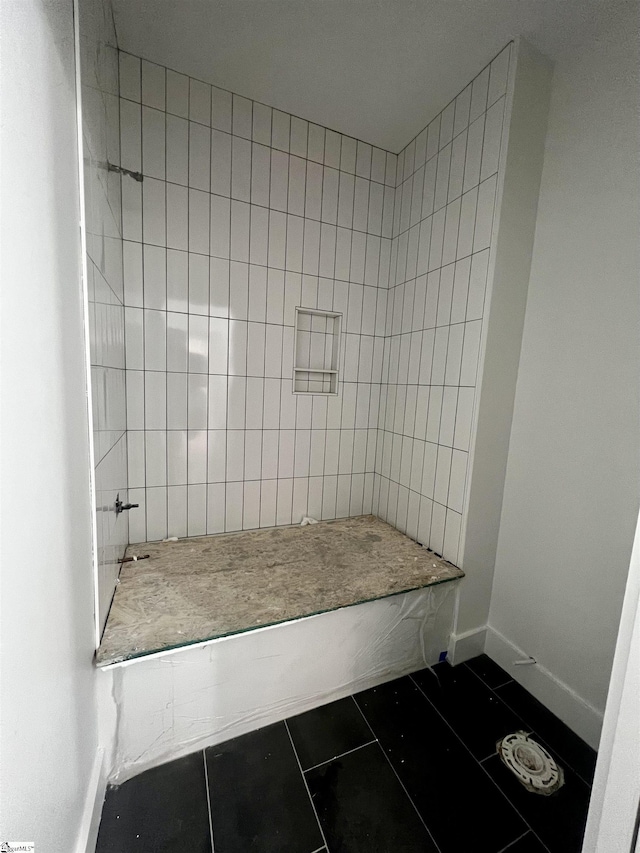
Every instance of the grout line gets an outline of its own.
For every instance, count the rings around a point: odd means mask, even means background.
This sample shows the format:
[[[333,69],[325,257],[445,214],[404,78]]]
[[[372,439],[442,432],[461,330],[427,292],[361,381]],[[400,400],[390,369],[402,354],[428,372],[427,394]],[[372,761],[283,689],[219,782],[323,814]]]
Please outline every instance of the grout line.
[[[545,849],[548,850],[530,824],[516,807],[491,776],[482,763],[478,761],[447,719],[431,701],[414,679],[411,673],[409,677],[420,693],[443,721],[459,742],[483,771],[503,797],[509,804]]]
[[[271,231],[271,212],[267,207],[266,220],[266,243],[265,247],[266,265],[264,275],[264,312],[265,328],[264,343],[261,354],[263,372],[266,373],[266,324],[268,316],[269,281],[269,262]],[[256,511],[258,528],[260,528],[263,488],[262,476],[264,452],[264,441],[265,387],[264,379],[262,384],[259,416],[260,428],[260,436],[259,440],[260,450],[259,472],[261,476],[259,481],[258,492],[258,499]],[[254,145],[261,144],[253,141],[253,122],[255,105],[252,105],[252,131],[251,154],[251,177],[249,198],[253,196],[254,166]],[[273,110],[269,115],[269,146],[268,150],[269,170],[268,192],[270,197],[271,169],[271,155],[270,150],[273,139]],[[249,258],[251,261],[251,251],[249,251]],[[246,447],[246,432],[245,434],[245,449]]]
[[[375,740],[379,742],[377,737],[364,713],[357,700],[355,694],[351,694],[350,698],[351,698],[359,712],[365,723],[371,732]]]
[[[247,299],[246,303],[247,333],[245,340],[244,362],[245,372],[248,372],[249,350],[249,324],[251,296],[251,277],[250,266],[252,243],[252,223],[253,217],[250,203],[254,169],[252,140],[253,134],[254,110],[254,103],[250,100],[251,118],[251,138],[248,142],[249,158],[249,164],[248,195],[249,199],[247,244],[246,249],[248,263],[247,268]],[[245,530],[246,499],[247,467],[247,433],[248,387],[249,383],[245,375],[244,380],[244,399],[242,449],[242,476],[240,524],[240,529]],[[267,219],[267,261],[268,259],[268,217]],[[265,330],[265,347],[263,351],[263,357],[266,350],[266,328]],[[233,162],[233,135],[232,137],[232,164]],[[232,118],[233,116],[233,97],[232,99]],[[233,170],[231,176],[233,180]]]
[[[143,240],[136,240],[129,237],[122,242],[148,247],[160,248],[177,253],[198,255],[218,260],[282,271],[299,275],[303,274],[301,270],[285,266],[279,267],[274,265],[257,263],[253,261],[240,261],[232,258],[228,255],[217,255],[183,249]],[[384,291],[390,294],[397,289],[411,282],[429,275],[447,267],[452,266],[462,261],[490,250],[490,245],[482,249],[478,249],[447,263],[429,270],[405,281],[392,284],[390,284],[388,288],[383,285],[364,282],[356,282],[349,279],[342,279],[334,276],[333,280],[349,285],[360,287],[366,287]],[[265,210],[280,213],[277,209],[265,207],[240,200],[233,199],[226,196],[217,196],[231,202],[235,201],[253,207],[260,207]],[[386,338],[399,336],[405,334],[410,334],[410,332],[399,332],[386,334],[386,329],[384,334],[378,334],[374,333],[373,337],[379,337]],[[116,296],[119,305],[132,308],[139,308],[144,307],[139,305],[130,305],[125,301],[126,293],[123,300]],[[368,235],[378,237],[382,240],[388,240],[390,244],[393,239],[377,235]],[[367,232],[358,231],[354,229],[345,229],[343,230],[351,230],[356,233],[367,234]],[[286,216],[292,216],[299,219],[305,219],[294,214],[283,214]],[[182,312],[173,310],[172,313],[193,313],[197,314],[199,312]],[[281,323],[273,324],[271,325],[287,325],[291,326],[292,324]],[[466,319],[458,322],[462,323],[474,321]],[[428,216],[421,220],[422,222],[432,217]],[[203,314],[200,316],[219,316],[215,315]],[[448,323],[439,325],[443,326],[450,325],[456,325]],[[103,303],[99,302],[95,304],[106,304],[110,305],[113,303]],[[486,180],[489,180],[494,177],[496,173]],[[150,310],[167,310],[165,309],[147,309]],[[189,188],[180,185],[184,190]],[[312,221],[319,222],[318,220],[310,220]],[[321,224],[330,224],[328,223],[318,223]],[[198,192],[204,192],[197,189]],[[325,275],[321,278],[327,278]],[[483,318],[474,318],[478,320]]]
[[[284,723],[292,748],[306,790],[315,816],[320,833],[324,842],[325,850],[329,853],[329,846],[316,810],[307,781],[298,756],[293,739],[290,732],[287,720],[285,718]]]
[[[221,485],[227,485],[233,483],[244,483],[245,481],[241,479],[227,479],[213,481],[203,480],[192,483],[181,482],[173,483],[169,486],[166,485],[154,486],[149,487],[150,490],[163,489],[170,487]],[[415,494],[427,500],[434,506],[439,506],[446,510],[449,509],[446,505],[426,496],[422,495],[414,490],[384,475],[378,474],[381,480],[385,480],[389,485],[408,490],[409,496]],[[286,478],[274,477],[269,478],[265,477],[247,481],[245,482],[277,482],[283,479],[299,480],[312,479],[335,479],[339,475],[333,474],[325,474],[323,475],[307,475],[299,477],[290,477]],[[343,476],[367,476],[376,475],[375,470],[365,470],[351,473]],[[217,535],[217,533],[193,533],[181,538],[192,538],[207,535]],[[285,522],[277,526],[296,526],[296,523],[290,522]],[[435,556],[441,558],[452,565],[456,565],[434,551]],[[239,528],[238,530],[218,531],[218,533],[229,532],[243,532]],[[176,433],[186,432],[186,430],[172,430],[168,432]],[[163,433],[165,430],[149,430],[148,432],[158,432]],[[333,520],[338,517],[332,517],[330,518],[324,518],[319,520]],[[421,542],[420,543],[429,550],[434,550]],[[151,542],[160,540],[154,539],[149,540],[143,540]],[[281,430],[284,432],[293,432],[293,430]],[[141,430],[135,430],[131,432],[145,432]],[[359,515],[372,514],[363,512]],[[343,430],[333,430],[333,432],[340,432]],[[256,432],[260,430],[252,430],[249,432]],[[385,517],[378,515],[384,521]],[[235,430],[239,432],[243,432],[243,430]],[[144,487],[132,487],[142,489]],[[213,430],[216,431],[225,431],[223,430]],[[321,432],[324,430],[315,430]],[[342,516],[346,518],[351,516]],[[267,525],[271,527],[275,525]]]
[[[124,262],[122,262],[123,288],[122,297],[117,294],[110,283],[99,268],[87,250],[86,254],[87,260],[93,269],[93,274],[99,276],[103,283],[113,295],[115,302],[106,302],[95,298],[91,300],[93,304],[99,304],[117,308],[125,306],[124,279]],[[113,238],[105,236],[105,240],[113,240],[120,243],[120,238]],[[94,285],[94,298],[95,296],[95,283]]]
[[[233,136],[231,133],[229,151],[229,195],[228,218],[228,265],[229,265],[226,308],[228,316],[226,326],[226,380],[224,384],[224,419],[225,423],[224,438],[224,463],[225,481],[223,491],[224,496],[221,502],[221,524],[223,532],[227,532],[227,503],[228,499],[227,474],[229,462],[229,456],[228,452],[230,428],[229,423],[230,397],[229,392],[230,387],[231,339],[231,291],[232,269],[232,233],[233,211],[232,191],[233,181]],[[230,111],[230,127],[233,132],[233,119],[234,107],[232,95]],[[213,91],[212,89],[211,110],[213,107]],[[210,401],[207,405],[210,409]]]
[[[363,336],[362,331],[364,312],[364,289],[358,292],[361,298],[359,316],[359,331],[352,333],[357,336],[357,355],[354,374],[356,387],[353,402],[353,436],[351,444],[351,452],[349,462],[349,493],[347,514],[351,513],[353,494],[353,463],[356,445],[356,424],[358,409],[358,399],[361,349]],[[362,278],[366,278],[366,270],[368,238],[368,234],[364,241],[363,269]],[[371,197],[371,182],[369,181],[367,187],[367,226],[369,221]],[[338,472],[340,477],[340,447],[342,443],[342,432],[339,445]],[[347,368],[346,361],[346,339],[344,356],[345,360],[343,372],[343,378]],[[345,329],[345,338],[347,333],[349,319],[349,315],[347,310],[347,329]],[[344,416],[344,406],[341,421],[342,427]],[[354,189],[354,207],[355,205],[355,187]],[[352,234],[352,249],[353,247],[353,232]],[[338,481],[337,495],[339,487],[339,479]],[[366,458],[366,445],[365,447],[365,460]]]
[[[228,93],[244,99],[245,100],[250,100],[276,112],[281,112],[289,117],[289,119],[294,118],[298,119],[309,124],[313,124],[331,132],[352,139],[357,143],[359,141],[371,146],[372,150],[374,148],[381,150],[394,156],[399,156],[388,149],[381,147],[349,135],[324,125],[321,125],[309,119],[305,119],[299,115],[285,111],[279,110],[271,105],[267,104],[256,99],[251,98],[238,92],[225,88],[193,76],[185,74],[184,72],[178,71],[173,67],[164,65],[147,60],[137,54],[131,52],[120,48],[117,48],[118,53],[123,53],[133,57],[138,60],[148,62],[154,65],[158,65],[166,70],[170,71],[181,76],[188,77],[189,80],[194,80],[205,85]],[[213,120],[213,116],[211,112],[210,121],[211,123]],[[208,125],[213,129],[220,129],[218,128],[213,128],[213,124]],[[138,101],[133,101],[134,103],[138,103]],[[480,73],[485,70],[483,68]],[[229,131],[221,131],[225,133]],[[205,123],[203,126],[207,126]],[[197,123],[202,124],[202,122]]]
[[[186,244],[187,248],[186,291],[187,316],[186,321],[186,363],[187,367],[186,388],[186,410],[185,414],[186,434],[186,450],[185,454],[186,466],[186,525],[187,535],[189,535],[190,522],[192,513],[189,512],[190,502],[189,463],[189,413],[191,361],[191,344],[190,335],[192,323],[192,315],[190,298],[191,268],[189,253],[191,245],[191,131],[192,124],[191,111],[191,83],[189,79],[188,88],[188,100],[186,126],[187,136],[186,155],[187,153],[185,194],[186,202]],[[166,184],[165,186],[165,199],[166,197]]]
[[[407,236],[406,245],[403,251],[404,257],[404,277],[406,282],[406,270],[408,259],[408,232],[410,228],[412,201],[413,203],[413,180],[411,186],[411,193],[408,206],[408,216],[409,226],[406,230]],[[405,303],[407,296],[407,290],[404,285],[401,292],[401,298],[398,302],[399,326],[402,330],[404,317]],[[393,526],[398,528],[398,511],[401,485],[399,482],[393,512]],[[397,451],[400,457],[398,461],[398,478],[402,469],[402,451],[403,441],[399,440]],[[396,392],[399,386],[398,382],[400,367],[401,340],[398,349],[397,370],[395,378]],[[404,406],[402,420],[402,436],[404,439],[404,429],[406,418],[406,401],[407,393],[404,389]],[[400,255],[400,237],[398,237],[398,244],[396,274],[396,280],[398,266],[401,262]],[[390,468],[393,468],[393,447],[391,454]],[[395,409],[397,405],[397,395],[396,397],[396,406],[394,406],[394,430],[395,428]],[[402,202],[404,202],[404,185],[403,183],[402,196]],[[390,512],[388,500],[387,507],[387,516]]]
[[[176,181],[172,181],[159,178],[154,175],[142,173],[144,178],[171,186],[183,189],[183,190],[194,189],[207,195],[232,201],[240,202],[269,211],[274,211],[282,214],[286,216],[290,216],[296,219],[304,219],[321,224],[328,225],[337,228],[341,227],[354,232],[371,236],[390,241],[394,238],[389,234],[382,233],[382,224],[380,231],[368,230],[368,220],[367,223],[367,229],[354,228],[352,224],[351,226],[340,225],[328,219],[317,218],[309,215],[291,212],[287,209],[283,210],[269,204],[263,204],[252,200],[252,192],[250,186],[249,193],[249,201],[234,194],[230,184],[229,194],[221,192],[216,192],[209,190],[203,190],[198,187]],[[271,152],[275,151],[281,153],[286,153],[272,146],[264,146],[267,150]],[[477,185],[483,183],[492,178],[498,172],[494,172]],[[445,208],[447,205],[442,205],[434,211],[429,216]],[[244,138],[236,135],[229,135],[234,139],[244,140]],[[405,228],[398,236],[408,232],[411,228]],[[383,186],[374,182],[368,181],[368,183],[373,183],[379,186]],[[197,254],[205,254],[201,252],[194,252]],[[307,162],[316,162],[314,161],[304,160]],[[457,196],[453,201],[462,196]],[[129,236],[126,240],[132,240]],[[360,178],[360,180],[368,180],[366,179]],[[323,175],[323,184],[324,182],[324,173]],[[141,242],[134,240],[132,242]],[[349,175],[346,171],[344,174]],[[333,167],[325,167],[329,169]],[[428,219],[428,216],[423,217]],[[250,158],[253,160],[253,156]],[[166,115],[171,115],[167,113]],[[194,122],[189,123],[194,124]]]
[[[373,744],[377,742],[377,739],[373,739],[352,749],[346,751],[340,754],[334,756],[311,767],[307,768],[302,772],[307,773],[317,768],[325,765],[337,759],[341,758],[345,756],[353,753],[365,747]]]
[[[211,846],[212,853],[215,853],[212,820],[210,797],[210,792],[206,756],[206,750],[203,749],[202,752],[204,769],[205,783],[207,802],[209,823]]]
[[[501,849],[498,853],[507,853],[508,850],[512,849],[514,845],[531,833],[528,829],[526,832],[519,836],[511,842],[505,847]]]
[[[478,761],[478,763],[482,764],[492,758],[498,754],[496,750],[495,752],[491,753],[483,758],[481,759],[476,758],[476,761]]]
[[[206,294],[207,313],[206,326],[206,363],[207,367],[206,390],[204,397],[206,408],[204,415],[204,427],[206,431],[204,467],[206,472],[206,483],[204,487],[204,532],[208,533],[210,510],[209,506],[210,494],[208,470],[210,451],[209,444],[211,432],[209,423],[210,417],[210,381],[208,373],[211,355],[210,351],[211,343],[211,279],[212,275],[211,250],[211,196],[213,181],[213,150],[214,130],[212,126],[208,130],[208,191],[207,208],[208,230],[207,240],[208,248]],[[212,124],[213,112],[213,90],[210,91],[209,106],[210,123]],[[188,514],[185,521],[188,530]]]
[[[434,846],[436,853],[441,853],[440,848],[436,842],[429,828],[400,777],[397,772],[384,749],[377,738],[375,738],[382,754],[386,760],[395,776],[401,786],[419,818],[426,830]],[[351,697],[365,722],[375,737],[375,733],[360,706],[353,695]]]
[[[509,57],[511,57],[511,46],[514,42],[514,39],[510,39],[504,47],[500,49],[471,80],[468,84],[461,89],[427,124],[402,150],[396,156],[398,157],[405,151],[408,146],[418,138],[437,118],[441,117],[442,114],[453,102],[454,104],[457,99],[467,87],[473,87],[473,83],[489,68],[489,76],[487,82],[487,101],[488,99],[488,93],[490,72],[491,66],[495,59],[503,53],[503,51],[509,49]],[[484,113],[493,104],[489,105],[485,103]],[[439,152],[440,148],[438,150],[433,156],[436,156]],[[454,123],[455,121],[455,110],[454,112]],[[471,92],[470,107],[472,97]]]
[[[144,371],[146,367],[146,327],[147,313],[145,294],[145,245],[145,221],[144,186],[140,185],[140,240],[142,303],[141,313],[142,325],[142,336],[141,345],[143,372],[142,381],[143,433],[142,450],[144,465],[144,517],[143,521],[146,539],[149,540],[148,526],[148,495],[146,453],[147,410],[147,398],[146,375]],[[142,62],[140,62],[140,85],[141,99],[139,108],[140,134],[140,163],[142,168],[143,133],[142,122]],[[123,128],[122,113],[120,108],[120,140],[122,144],[122,132]],[[125,176],[121,175],[121,188]],[[121,151],[121,164],[122,162],[122,149]],[[126,374],[125,376],[125,389],[126,387]]]
[[[508,680],[499,684],[494,687],[492,687],[485,682],[484,683],[494,692],[499,689],[514,681],[514,679],[508,679]]]
[[[166,537],[172,536],[169,515],[170,500],[169,473],[170,458],[169,445],[169,378],[168,311],[164,317],[165,335],[165,352],[164,356],[165,366],[165,475],[165,531]],[[163,115],[164,135],[164,178],[165,220],[165,243],[168,244],[169,218],[167,200],[167,123],[166,70],[164,76],[164,111]],[[169,274],[169,250],[164,250],[164,269],[165,281],[164,304],[168,310]],[[185,491],[185,532],[188,532],[188,486]],[[189,309],[189,271],[187,267],[187,306]],[[187,376],[187,418],[186,425],[188,429],[189,389]],[[141,123],[141,136],[144,152],[144,127]],[[188,437],[187,440],[187,472],[184,479],[188,480]],[[189,129],[187,125],[187,155],[189,151]],[[187,156],[187,181],[188,177],[189,156]],[[143,282],[143,303],[144,301],[144,280]]]
[[[306,210],[307,206],[307,181],[309,166],[308,151],[309,129],[308,123],[306,127],[307,135],[307,146],[306,151],[307,157],[303,160],[304,166],[304,177],[302,239],[300,294],[299,302],[302,306],[302,297],[305,255],[305,233],[307,226]],[[295,411],[293,422],[293,444],[291,458],[291,479],[295,481],[296,456],[298,425],[298,410],[300,402],[296,394],[296,376],[292,371],[291,386],[291,392],[294,396],[292,407]],[[289,134],[287,186],[287,210],[289,209],[292,184],[291,179],[291,156],[291,149],[292,135],[291,120],[289,120]],[[296,352],[299,317],[298,312],[294,310],[294,322],[292,362],[292,368],[297,362],[297,352]],[[293,523],[293,510],[295,491],[295,482],[292,482],[291,495],[291,502],[289,514],[291,523]],[[282,357],[284,362],[284,331],[283,334],[283,353]],[[311,347],[311,335],[309,335],[309,351]],[[281,361],[281,372],[284,372],[284,365]],[[323,141],[323,161],[324,159],[324,139]],[[320,247],[320,236],[318,242],[318,251]],[[307,503],[308,501],[308,482],[307,484]],[[305,508],[305,515],[309,515]],[[310,331],[313,326],[310,322]]]

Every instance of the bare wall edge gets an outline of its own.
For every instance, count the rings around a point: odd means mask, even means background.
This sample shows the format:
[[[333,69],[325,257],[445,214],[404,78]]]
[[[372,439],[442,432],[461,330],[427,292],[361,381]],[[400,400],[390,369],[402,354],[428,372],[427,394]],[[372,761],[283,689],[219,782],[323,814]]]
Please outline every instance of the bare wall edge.
[[[95,853],[103,804],[106,790],[105,761],[104,749],[100,748],[96,752],[93,766],[86,793],[83,812],[79,827],[78,838],[75,849],[75,853]]]
[[[184,755],[431,665],[449,645],[457,580],[315,616],[108,667],[98,673],[103,703],[107,705],[102,731],[105,743],[113,743],[107,755],[110,782],[119,783],[141,771]]]
[[[640,794],[640,753],[632,745],[637,744],[638,719],[640,706],[640,519],[636,530],[620,625],[605,712],[584,840],[584,853],[605,853],[612,850],[615,840],[617,850],[626,852],[632,848],[632,837]]]
[[[511,66],[505,127],[502,145],[489,275],[489,283],[479,370],[482,380],[475,414],[474,441],[467,487],[467,510],[465,527],[462,533],[465,585],[460,591],[454,633],[464,635],[487,624],[490,604],[512,419],[536,223],[537,209],[543,163],[552,74],[552,63],[521,38],[516,42],[516,60]]]
[[[600,736],[603,714],[540,664],[523,667],[514,665],[514,660],[527,658],[528,654],[515,645],[492,627],[488,625],[487,630],[485,652],[513,678],[531,693],[591,746],[597,750]]]

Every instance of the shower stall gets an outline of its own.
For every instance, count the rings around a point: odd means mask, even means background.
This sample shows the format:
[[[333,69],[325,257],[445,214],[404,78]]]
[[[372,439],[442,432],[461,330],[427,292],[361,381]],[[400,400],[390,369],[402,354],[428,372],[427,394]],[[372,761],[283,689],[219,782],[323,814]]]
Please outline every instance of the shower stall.
[[[508,44],[397,154],[183,73],[117,48],[112,21],[101,2],[81,3],[80,28],[87,276],[97,531],[97,661],[115,697],[116,755],[113,774],[119,778],[165,758],[435,662],[445,654],[457,662],[483,651],[499,516],[490,497],[502,489],[524,311],[548,98],[549,64],[524,41]],[[394,569],[376,542],[394,536],[423,570],[420,576]],[[264,688],[249,695],[241,683],[257,666]],[[177,701],[191,708],[183,723],[162,711]],[[215,688],[232,661],[231,687]],[[273,647],[273,671],[256,651]],[[340,638],[334,655],[322,656],[332,636]],[[358,557],[373,568],[358,581]],[[306,520],[320,522],[273,538]],[[234,535],[230,545],[205,538]],[[327,581],[342,593],[326,596]]]

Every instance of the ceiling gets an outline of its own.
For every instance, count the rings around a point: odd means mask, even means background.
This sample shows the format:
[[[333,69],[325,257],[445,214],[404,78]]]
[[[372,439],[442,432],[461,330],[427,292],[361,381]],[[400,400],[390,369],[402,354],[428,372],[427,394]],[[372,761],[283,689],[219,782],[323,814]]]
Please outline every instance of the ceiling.
[[[521,34],[553,59],[565,48],[578,44],[621,0],[394,0],[112,0],[119,45],[122,49],[397,153],[423,128],[510,39]]]

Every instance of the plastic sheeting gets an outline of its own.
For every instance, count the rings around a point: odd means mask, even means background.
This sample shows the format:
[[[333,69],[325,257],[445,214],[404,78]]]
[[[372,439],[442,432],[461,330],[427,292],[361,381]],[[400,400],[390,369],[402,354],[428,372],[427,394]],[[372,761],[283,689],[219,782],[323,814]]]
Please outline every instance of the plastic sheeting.
[[[435,663],[449,644],[457,582],[453,581],[327,613],[118,664],[102,671],[106,716],[112,720],[111,782],[120,782],[148,768],[212,744],[220,742]]]

